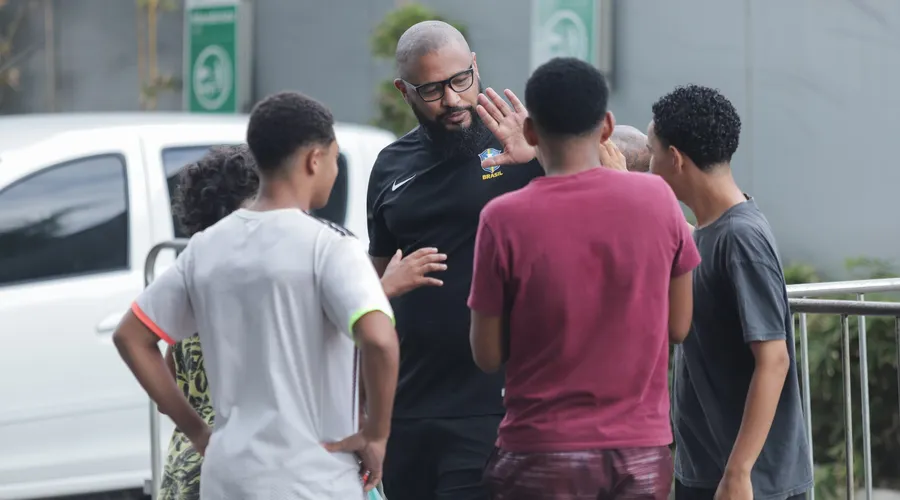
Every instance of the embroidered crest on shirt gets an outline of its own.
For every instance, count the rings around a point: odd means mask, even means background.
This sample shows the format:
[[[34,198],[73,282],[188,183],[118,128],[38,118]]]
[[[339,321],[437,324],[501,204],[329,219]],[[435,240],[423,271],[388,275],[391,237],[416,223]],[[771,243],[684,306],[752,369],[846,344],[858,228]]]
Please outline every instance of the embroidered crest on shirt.
[[[503,174],[500,170],[501,166],[497,165],[485,167],[486,166],[481,166],[482,170],[487,173],[482,175],[482,179],[486,180],[502,176]],[[483,161],[487,159],[498,155],[502,153],[502,151],[492,148],[488,148],[478,155],[481,161]]]

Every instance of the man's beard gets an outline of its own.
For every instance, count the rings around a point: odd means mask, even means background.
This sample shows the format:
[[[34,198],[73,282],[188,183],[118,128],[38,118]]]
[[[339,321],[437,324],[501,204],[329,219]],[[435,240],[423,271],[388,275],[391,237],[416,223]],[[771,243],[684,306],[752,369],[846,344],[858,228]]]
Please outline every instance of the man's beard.
[[[436,149],[444,158],[459,157],[474,155],[478,155],[486,138],[491,134],[476,112],[474,107],[469,106],[444,109],[441,114],[434,120],[425,117],[415,105],[411,107],[420,125],[424,130]],[[454,113],[463,111],[470,113],[471,121],[470,126],[453,130],[448,129],[443,120]]]

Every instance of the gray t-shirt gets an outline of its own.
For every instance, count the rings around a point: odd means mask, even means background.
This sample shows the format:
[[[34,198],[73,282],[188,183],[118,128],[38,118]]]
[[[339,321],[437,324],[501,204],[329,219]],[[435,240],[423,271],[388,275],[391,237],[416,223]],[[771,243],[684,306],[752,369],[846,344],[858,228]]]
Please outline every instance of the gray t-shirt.
[[[793,325],[781,263],[769,224],[753,199],[732,207],[711,225],[695,230],[694,237],[703,262],[693,272],[694,305],[692,330],[683,344],[676,347],[673,418],[676,446],[675,476],[684,486],[715,489],[720,481],[740,427],[749,386],[756,365],[748,343],[786,339],[791,363],[768,439],[752,471],[752,481],[755,499],[783,499],[806,491],[812,487],[812,473],[801,407],[801,399],[795,360]]]

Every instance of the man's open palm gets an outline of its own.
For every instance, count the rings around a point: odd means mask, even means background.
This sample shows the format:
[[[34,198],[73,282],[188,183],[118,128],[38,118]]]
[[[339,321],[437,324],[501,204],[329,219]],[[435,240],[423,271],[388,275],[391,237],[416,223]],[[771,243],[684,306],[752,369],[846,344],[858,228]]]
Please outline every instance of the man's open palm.
[[[487,127],[503,146],[503,152],[482,161],[482,166],[486,167],[499,165],[518,164],[527,163],[535,157],[535,151],[533,147],[527,144],[523,132],[523,125],[528,113],[524,106],[513,92],[507,89],[503,92],[512,104],[512,108],[491,88],[487,88],[484,94],[479,94],[476,110]]]

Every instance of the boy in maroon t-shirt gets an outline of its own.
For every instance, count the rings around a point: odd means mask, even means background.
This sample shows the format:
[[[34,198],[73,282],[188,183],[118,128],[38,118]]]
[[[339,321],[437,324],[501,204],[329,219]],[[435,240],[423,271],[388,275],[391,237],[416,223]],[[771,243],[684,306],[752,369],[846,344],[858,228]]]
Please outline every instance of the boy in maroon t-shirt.
[[[692,271],[700,259],[678,202],[666,183],[653,175],[600,168],[615,121],[607,110],[608,88],[603,76],[588,63],[559,57],[538,68],[527,82],[525,94],[527,113],[508,91],[516,110],[510,110],[494,92],[480,98],[479,114],[504,143],[508,158],[518,160],[534,151],[547,174],[522,189],[494,199],[481,212],[469,306],[472,310],[471,339],[474,360],[485,372],[498,370],[506,359],[505,404],[508,412],[500,427],[497,448],[486,468],[486,479],[494,499],[607,498],[667,498],[674,472],[668,445],[672,442],[667,374],[669,342],[681,342],[689,330],[692,312]],[[514,133],[524,136],[519,142],[509,138]]]

